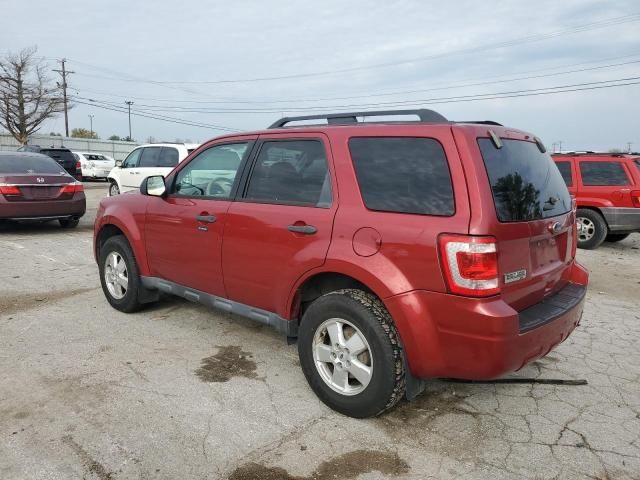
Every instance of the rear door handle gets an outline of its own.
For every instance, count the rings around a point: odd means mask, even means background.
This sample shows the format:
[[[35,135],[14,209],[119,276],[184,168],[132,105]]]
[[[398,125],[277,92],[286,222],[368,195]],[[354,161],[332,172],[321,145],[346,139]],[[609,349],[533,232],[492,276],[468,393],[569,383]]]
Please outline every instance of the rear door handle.
[[[197,215],[196,218],[199,222],[210,223],[215,223],[217,219],[214,215]]]
[[[309,235],[315,234],[317,232],[317,228],[311,225],[289,225],[288,227],[288,231],[296,233],[299,233]]]

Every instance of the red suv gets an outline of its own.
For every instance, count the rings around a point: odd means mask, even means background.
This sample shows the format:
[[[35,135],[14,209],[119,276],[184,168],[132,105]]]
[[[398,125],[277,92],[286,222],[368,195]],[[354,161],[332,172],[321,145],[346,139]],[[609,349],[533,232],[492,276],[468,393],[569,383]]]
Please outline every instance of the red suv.
[[[575,261],[576,237],[575,207],[560,174],[537,137],[490,122],[450,122],[434,111],[371,112],[284,118],[265,131],[220,137],[203,144],[166,177],[152,176],[142,183],[140,193],[102,199],[95,224],[95,254],[106,299],[119,311],[132,312],[166,292],[267,324],[297,341],[301,366],[312,389],[329,406],[349,416],[365,417],[379,414],[405,396],[411,399],[421,391],[425,378],[489,379],[520,368],[547,353],[567,337],[580,321],[589,274]],[[392,114],[417,115],[418,121],[389,122]],[[382,116],[383,122],[367,121]]]
[[[578,247],[586,249],[594,249],[601,245],[603,241],[616,242],[623,240],[632,233],[640,231],[640,156],[619,154],[586,152],[582,153],[553,154],[553,158],[565,181],[571,194],[577,198],[577,218],[579,226]]]

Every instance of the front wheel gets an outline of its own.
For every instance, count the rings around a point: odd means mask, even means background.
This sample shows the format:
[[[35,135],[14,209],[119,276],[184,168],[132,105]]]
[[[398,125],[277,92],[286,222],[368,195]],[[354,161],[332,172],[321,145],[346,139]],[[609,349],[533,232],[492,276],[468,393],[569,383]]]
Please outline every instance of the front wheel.
[[[141,308],[142,304],[139,300],[139,291],[142,287],[138,269],[133,253],[129,244],[123,236],[118,235],[110,238],[101,246],[99,264],[101,285],[104,293],[111,306],[120,311],[127,313],[135,312]]]
[[[109,196],[116,196],[120,194],[120,190],[118,184],[114,181],[109,182],[111,183],[109,189]]]
[[[577,220],[579,227],[577,246],[580,248],[589,250],[598,248],[604,241],[608,232],[608,228],[603,216],[596,211],[588,209],[577,209]]]
[[[326,294],[314,301],[304,313],[299,331],[298,350],[301,366],[310,386],[321,400],[331,408],[345,415],[357,418],[375,417],[395,405],[405,394],[405,372],[401,345],[393,320],[382,303],[376,296],[360,290],[346,289]]]

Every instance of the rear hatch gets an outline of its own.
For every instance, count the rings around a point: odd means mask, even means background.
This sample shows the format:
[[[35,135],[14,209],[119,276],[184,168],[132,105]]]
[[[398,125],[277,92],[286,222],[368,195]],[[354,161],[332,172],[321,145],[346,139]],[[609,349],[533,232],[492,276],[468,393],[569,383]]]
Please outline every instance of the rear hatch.
[[[47,149],[45,148],[40,150],[40,153],[44,154],[52,158],[59,164],[69,173],[72,175],[76,175],[76,167],[77,161],[73,154],[70,150],[62,149]]]
[[[564,287],[574,255],[575,217],[572,207],[572,199],[558,169],[548,153],[543,152],[543,145],[527,139],[496,138],[478,138],[478,143],[489,181],[498,223],[491,230],[497,241],[499,282],[502,298],[518,312],[540,301]]]

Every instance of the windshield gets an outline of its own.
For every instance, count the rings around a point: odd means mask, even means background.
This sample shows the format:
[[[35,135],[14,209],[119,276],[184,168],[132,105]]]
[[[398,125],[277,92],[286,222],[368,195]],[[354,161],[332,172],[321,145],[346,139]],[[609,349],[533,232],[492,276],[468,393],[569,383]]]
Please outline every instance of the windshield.
[[[62,174],[63,172],[60,165],[50,158],[43,156],[3,156],[0,156],[0,175],[5,174]]]
[[[498,150],[489,138],[479,138],[478,142],[490,181],[498,219],[503,222],[513,222],[543,219],[568,212],[571,208],[571,198],[561,174],[548,154],[540,152],[536,143],[518,140],[502,139],[503,147]]]

